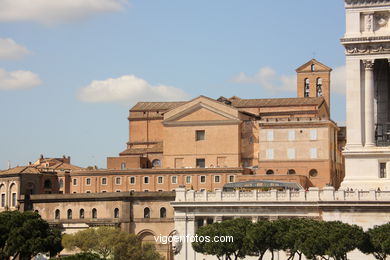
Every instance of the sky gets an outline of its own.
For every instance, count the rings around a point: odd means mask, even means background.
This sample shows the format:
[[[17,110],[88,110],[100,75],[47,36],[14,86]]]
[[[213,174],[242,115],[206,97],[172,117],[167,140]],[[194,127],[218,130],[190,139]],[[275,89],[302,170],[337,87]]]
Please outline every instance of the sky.
[[[332,76],[331,117],[340,125],[345,125],[345,61],[343,48],[339,42],[345,31],[344,5],[342,0],[283,0],[275,1],[201,0],[193,1],[171,0],[68,0],[64,1],[42,0],[0,0],[0,169],[6,169],[9,161],[12,167],[37,160],[42,153],[45,157],[71,156],[73,164],[84,167],[92,165],[106,168],[106,156],[116,156],[127,147],[128,135],[128,110],[139,101],[163,101],[186,100],[202,95],[212,98],[238,96],[242,98],[267,98],[296,97],[296,82],[295,69],[313,58],[333,68]]]

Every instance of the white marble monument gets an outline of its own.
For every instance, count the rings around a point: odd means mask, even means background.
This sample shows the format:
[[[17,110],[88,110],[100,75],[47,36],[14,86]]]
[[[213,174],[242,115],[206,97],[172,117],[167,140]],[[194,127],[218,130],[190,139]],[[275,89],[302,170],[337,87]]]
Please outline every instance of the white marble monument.
[[[390,190],[390,57],[390,0],[345,0],[346,14],[346,34],[340,41],[345,46],[347,79],[346,81],[347,93],[347,144],[344,151],[345,159],[346,175],[340,188],[347,188],[367,190],[371,189]]]

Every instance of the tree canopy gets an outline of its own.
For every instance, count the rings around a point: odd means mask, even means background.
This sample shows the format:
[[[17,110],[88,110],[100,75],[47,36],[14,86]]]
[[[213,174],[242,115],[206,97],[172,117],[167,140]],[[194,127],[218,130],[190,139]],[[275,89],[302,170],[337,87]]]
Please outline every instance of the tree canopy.
[[[388,223],[380,226],[376,226],[370,229],[366,232],[364,241],[359,248],[363,252],[369,254],[373,254],[376,259],[385,260],[390,253],[390,223]]]

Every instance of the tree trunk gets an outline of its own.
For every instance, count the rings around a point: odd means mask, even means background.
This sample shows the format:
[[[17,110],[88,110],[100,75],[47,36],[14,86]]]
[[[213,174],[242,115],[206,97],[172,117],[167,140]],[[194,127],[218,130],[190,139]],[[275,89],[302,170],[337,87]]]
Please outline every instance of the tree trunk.
[[[271,250],[271,260],[274,260],[274,250]]]

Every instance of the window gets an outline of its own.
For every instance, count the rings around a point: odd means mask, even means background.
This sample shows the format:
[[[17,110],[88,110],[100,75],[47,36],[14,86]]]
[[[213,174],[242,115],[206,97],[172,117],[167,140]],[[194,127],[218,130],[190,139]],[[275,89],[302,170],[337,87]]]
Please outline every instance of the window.
[[[288,159],[295,159],[295,148],[288,148],[287,153]]]
[[[196,159],[196,167],[199,168],[205,168],[205,159],[203,158],[198,158],[200,159]]]
[[[287,172],[287,174],[292,175],[296,174],[296,171],[293,169],[289,169]]]
[[[220,176],[216,175],[218,176],[214,176],[214,181],[215,183],[219,183],[220,181]]]
[[[196,130],[196,141],[206,140],[205,139],[205,130]]]
[[[316,93],[317,97],[321,97],[323,95],[322,90],[322,80],[321,78],[317,78],[316,87]]]
[[[295,130],[289,130],[288,133],[288,140],[290,141],[294,141],[295,139]]]
[[[116,190],[116,192],[121,192],[121,190]]]
[[[44,188],[48,189],[52,188],[52,182],[49,180],[45,180],[44,184]]]
[[[119,210],[120,209],[116,208],[114,210],[114,218],[119,218]]]
[[[75,178],[73,178],[73,185],[76,186],[77,184],[77,179]]]
[[[150,177],[146,176],[144,178],[144,184],[149,184],[149,178]]]
[[[318,171],[315,169],[311,169],[309,172],[309,176],[312,177],[316,177],[318,175]]]
[[[12,202],[11,206],[14,207],[16,206],[16,201],[17,201],[16,197],[16,193],[12,193],[12,200],[11,204]]]
[[[311,67],[311,71],[314,72],[315,70],[315,64],[312,64]]]
[[[266,159],[272,160],[273,158],[274,160],[274,150],[272,149],[267,149],[266,152]]]
[[[154,167],[160,167],[161,165],[161,161],[158,159],[156,159],[152,161],[152,167],[156,168]]]
[[[150,218],[150,210],[147,206],[145,209],[144,207],[144,218]]]
[[[80,219],[84,219],[85,215],[84,209],[80,209],[79,216]]]
[[[91,193],[91,191],[89,190],[87,190],[86,193]]]
[[[164,207],[160,208],[160,218],[166,218],[166,209],[167,208]]]
[[[115,179],[115,183],[116,185],[120,185],[121,183],[121,177],[116,177]]]
[[[147,189],[145,189],[144,192],[149,192],[149,190]]]
[[[311,129],[310,132],[310,140],[317,140],[317,129]]]
[[[5,207],[5,194],[1,194],[1,207]]]
[[[177,176],[172,176],[171,179],[171,183],[173,184],[177,184]]]
[[[65,180],[61,179],[59,181],[59,187],[62,188],[64,187],[64,181]]]
[[[135,184],[135,180],[136,182],[135,178],[136,177],[130,177],[130,184]]]
[[[158,184],[163,184],[164,180],[163,182],[164,179],[163,176],[158,176]]]
[[[206,176],[200,176],[200,183],[206,183]]]
[[[87,186],[91,185],[91,179],[90,178],[86,178],[86,185],[89,185]]]
[[[273,141],[274,139],[274,134],[273,130],[268,130],[267,133],[267,141]]]
[[[380,169],[379,178],[385,178],[387,177],[386,168],[386,163],[380,163]]]
[[[97,219],[97,212],[96,208],[93,208],[92,211],[92,217],[93,219]]]
[[[67,219],[72,219],[72,211],[73,210],[69,209],[67,211]]]
[[[126,163],[124,162],[121,163],[121,167],[122,171],[124,169],[126,169]]]
[[[186,176],[186,183],[189,184],[193,181],[192,180],[191,176]]]
[[[271,169],[270,169],[266,171],[266,174],[269,175],[273,175],[274,173],[275,172]]]
[[[232,175],[230,176],[229,177],[229,183],[233,183],[235,178],[236,177]]]
[[[310,151],[310,158],[312,159],[316,159],[317,157],[317,148],[311,148]]]
[[[107,185],[107,178],[103,177],[101,180],[102,185]]]
[[[254,137],[252,136],[250,136],[248,140],[249,144],[253,144],[254,142]]]
[[[56,209],[55,214],[55,219],[58,220],[60,219],[60,210],[58,209]]]
[[[310,89],[310,81],[307,77],[304,81],[304,97],[309,97]]]

